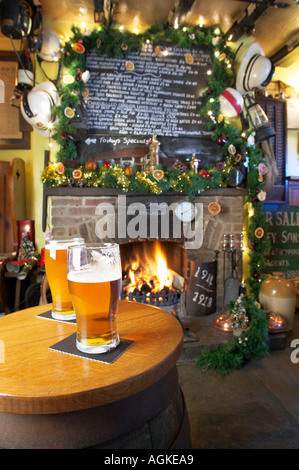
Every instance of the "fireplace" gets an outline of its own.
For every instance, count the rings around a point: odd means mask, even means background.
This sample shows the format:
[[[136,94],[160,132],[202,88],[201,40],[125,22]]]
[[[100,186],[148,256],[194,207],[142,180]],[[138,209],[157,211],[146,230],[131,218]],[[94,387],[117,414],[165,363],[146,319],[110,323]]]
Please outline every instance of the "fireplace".
[[[193,203],[200,203],[202,207],[202,228],[203,234],[201,246],[186,248],[186,242],[184,229],[178,234],[170,232],[167,237],[161,236],[160,223],[163,218],[163,214],[158,216],[159,222],[158,231],[151,232],[150,222],[145,232],[144,227],[138,227],[142,236],[132,239],[125,228],[129,226],[130,221],[134,216],[127,213],[123,215],[129,205],[143,203],[149,221],[151,216],[148,212],[149,206],[154,203],[170,205],[188,200],[187,196],[176,194],[151,195],[136,193],[127,193],[124,201],[122,192],[112,188],[60,188],[45,188],[44,215],[44,231],[50,231],[54,237],[62,238],[73,236],[83,237],[88,242],[108,241],[107,236],[101,239],[98,228],[100,215],[98,210],[106,205],[108,209],[114,208],[113,213],[112,227],[114,227],[112,240],[120,244],[124,276],[122,297],[132,301],[139,301],[162,307],[175,303],[182,304],[182,281],[186,289],[183,295],[188,296],[188,290],[190,286],[190,273],[198,272],[201,262],[204,266],[209,266],[214,263],[213,274],[214,292],[205,296],[198,294],[190,293],[196,304],[190,315],[205,315],[205,307],[211,304],[211,299],[208,295],[216,297],[212,304],[217,308],[221,308],[223,303],[223,288],[224,280],[223,263],[224,259],[223,246],[223,240],[224,234],[234,234],[237,240],[244,229],[243,212],[244,198],[247,192],[243,189],[231,188],[220,188],[216,190],[207,190],[196,197]],[[133,291],[128,291],[127,287],[131,281],[128,269],[141,252],[153,254],[157,240],[166,258],[168,269],[175,273],[179,288],[171,286],[172,292],[168,286],[157,295],[152,289],[147,292],[154,283],[154,279],[143,283],[143,289],[134,287]],[[222,208],[218,214],[211,213],[209,209],[211,202],[215,202]],[[158,273],[152,272],[152,278]],[[146,255],[146,262],[150,257]],[[186,310],[185,315],[189,316]],[[212,313],[211,308],[208,313]]]
[[[144,240],[125,243],[120,245],[123,272],[122,281],[122,290],[121,299],[126,300],[139,302],[160,307],[170,307],[174,306],[180,302],[182,290],[185,289],[184,276],[184,267],[186,264],[186,251],[181,243],[176,242]]]

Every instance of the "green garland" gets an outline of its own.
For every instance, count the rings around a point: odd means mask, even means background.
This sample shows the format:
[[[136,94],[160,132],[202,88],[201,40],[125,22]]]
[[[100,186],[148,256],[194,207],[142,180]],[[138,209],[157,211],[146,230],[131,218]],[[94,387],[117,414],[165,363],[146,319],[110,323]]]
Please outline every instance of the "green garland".
[[[230,312],[233,325],[233,331],[237,334],[232,341],[217,346],[211,350],[205,350],[197,360],[197,364],[205,369],[209,368],[214,369],[222,375],[226,375],[235,369],[239,369],[244,366],[247,362],[255,360],[268,353],[268,345],[267,341],[268,335],[268,326],[269,316],[251,296],[248,296],[243,298],[239,298],[230,308]]]

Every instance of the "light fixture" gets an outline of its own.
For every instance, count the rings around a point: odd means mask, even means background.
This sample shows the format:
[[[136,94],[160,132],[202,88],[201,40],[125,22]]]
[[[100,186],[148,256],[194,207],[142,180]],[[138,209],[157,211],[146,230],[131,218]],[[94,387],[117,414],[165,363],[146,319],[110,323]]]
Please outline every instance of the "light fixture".
[[[275,135],[275,131],[271,126],[267,116],[259,104],[257,104],[253,97],[250,93],[244,94],[244,107],[246,112],[245,117],[247,120],[250,128],[254,129],[255,133],[255,142],[259,143],[269,139]]]

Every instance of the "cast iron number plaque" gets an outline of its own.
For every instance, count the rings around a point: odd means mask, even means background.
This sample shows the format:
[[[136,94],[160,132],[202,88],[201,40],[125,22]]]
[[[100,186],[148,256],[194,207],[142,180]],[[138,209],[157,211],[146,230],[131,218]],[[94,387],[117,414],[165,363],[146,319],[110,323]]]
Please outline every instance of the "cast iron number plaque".
[[[188,288],[186,304],[187,314],[190,316],[199,316],[208,315],[216,311],[216,261],[209,262],[192,262],[191,266],[190,279]]]
[[[87,54],[86,61],[86,66],[90,73],[90,78],[88,82],[89,96],[87,100],[88,123],[91,134],[112,135],[153,135],[180,137],[206,137],[211,135],[205,128],[205,122],[198,112],[202,103],[201,99],[203,91],[207,85],[207,72],[213,65],[213,50],[206,46],[195,46],[188,50],[168,44],[164,46],[160,44],[162,50],[167,49],[167,55],[157,55],[156,45],[146,45],[141,53],[134,53],[128,54],[123,58],[111,58],[99,56],[94,52]]]

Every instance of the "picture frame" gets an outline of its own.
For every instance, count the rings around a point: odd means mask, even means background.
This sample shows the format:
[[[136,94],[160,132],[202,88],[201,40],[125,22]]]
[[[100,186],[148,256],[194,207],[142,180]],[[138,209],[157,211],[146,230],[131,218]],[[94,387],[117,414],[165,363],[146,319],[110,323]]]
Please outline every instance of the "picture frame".
[[[18,104],[11,105],[14,94],[15,83],[17,75],[18,61],[16,54],[14,52],[6,51],[0,51],[0,114],[1,118],[0,133],[0,150],[13,149],[30,149],[30,128],[22,117]]]

